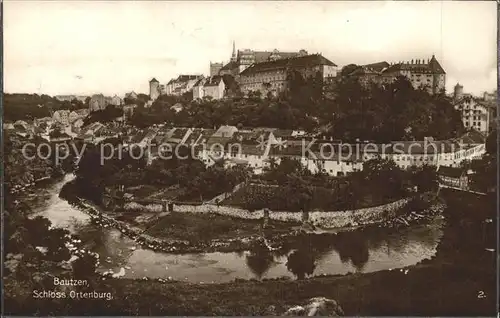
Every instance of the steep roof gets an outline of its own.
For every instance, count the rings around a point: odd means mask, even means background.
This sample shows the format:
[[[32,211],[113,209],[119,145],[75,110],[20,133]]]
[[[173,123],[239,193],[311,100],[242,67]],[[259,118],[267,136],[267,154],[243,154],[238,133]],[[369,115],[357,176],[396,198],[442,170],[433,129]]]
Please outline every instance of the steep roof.
[[[389,67],[390,65],[388,62],[384,61],[380,62],[374,63],[364,65],[362,66],[366,69],[372,70],[377,72],[381,72],[384,69]]]
[[[464,172],[463,169],[459,168],[443,166],[440,166],[438,169],[437,173],[440,175],[445,176],[457,178],[461,177]]]
[[[302,157],[303,153],[303,148],[300,146],[289,146],[287,147],[271,147],[269,152],[269,156],[276,157]]]
[[[200,134],[200,138],[196,141],[199,143],[203,143],[207,142],[207,141],[215,132],[215,130],[213,129],[203,129]]]
[[[230,150],[232,154],[237,154],[239,150],[240,151],[242,152],[239,154],[248,155],[262,156],[264,155],[266,151],[265,147],[262,147],[258,145],[240,144],[237,145],[240,147],[234,147],[234,146],[228,149],[229,152]]]
[[[282,137],[287,137],[291,138],[293,133],[293,130],[283,129],[275,129],[277,130],[273,130],[273,132],[272,132],[275,137],[280,138],[278,137],[284,138]]]
[[[125,97],[131,97],[136,98],[137,96],[137,94],[133,91],[128,93],[127,94],[126,92]]]
[[[184,82],[186,81],[198,79],[202,77],[202,75],[179,75],[179,77],[177,79],[178,82]]]
[[[158,79],[157,81],[156,78],[152,78],[150,81],[150,83],[154,82],[159,83]]]
[[[220,145],[224,148],[226,147],[227,143],[231,141],[231,139],[230,137],[226,137],[216,136],[214,135],[212,136],[206,140],[206,144],[207,146],[211,146],[216,144]],[[216,150],[215,148],[214,150]]]
[[[241,75],[248,75],[271,70],[290,68],[311,67],[311,66],[324,65],[335,66],[337,65],[319,54],[309,55],[298,57],[286,59],[279,59],[279,60],[260,63],[253,64],[242,72]]]
[[[231,70],[239,66],[238,65],[236,62],[232,61],[228,63],[221,68],[221,70]]]
[[[204,75],[187,75],[183,74],[185,75],[180,75],[176,78],[175,79],[171,79],[167,84],[178,83],[185,83],[191,80],[196,80],[204,77],[202,76]]]
[[[222,137],[232,137],[234,133],[235,133],[239,130],[235,126],[221,125],[213,135],[215,136]]]
[[[232,141],[237,142],[241,144],[254,145],[260,144],[264,141],[268,140],[271,132],[267,131],[255,131],[245,132],[239,131],[234,133],[232,137]]]
[[[89,110],[85,108],[86,109],[78,109],[74,111],[80,116],[87,116],[89,114]]]
[[[185,144],[190,145],[194,144],[194,143],[198,142],[198,140],[202,135],[202,129],[198,128],[195,128],[187,138],[184,142]]]
[[[212,86],[219,86],[220,82],[223,81],[222,76],[215,76],[208,78],[204,85],[205,86],[207,87]]]
[[[404,63],[400,63],[394,64],[388,67],[384,73],[396,72],[409,70],[410,71],[423,73],[440,74],[446,74],[446,73],[437,60],[434,54],[428,63],[410,63],[408,62]]]
[[[191,133],[192,132],[188,129],[190,128],[177,128],[173,133],[170,138],[171,141],[181,142],[184,137],[185,137],[187,133]]]
[[[438,74],[446,74],[444,70],[440,64],[437,60],[434,55],[433,55],[429,63],[429,67],[432,72]]]
[[[255,63],[261,63],[267,61],[269,61],[272,55],[277,55],[282,59],[286,59],[296,57],[300,55],[300,53],[298,52],[281,52],[277,51],[273,52],[263,51],[254,51],[255,61]]]
[[[458,142],[466,145],[475,144],[480,144],[485,143],[486,138],[482,133],[475,130],[471,130],[455,140]]]
[[[202,78],[200,79],[195,83],[193,87],[203,86],[206,80],[205,78]]]

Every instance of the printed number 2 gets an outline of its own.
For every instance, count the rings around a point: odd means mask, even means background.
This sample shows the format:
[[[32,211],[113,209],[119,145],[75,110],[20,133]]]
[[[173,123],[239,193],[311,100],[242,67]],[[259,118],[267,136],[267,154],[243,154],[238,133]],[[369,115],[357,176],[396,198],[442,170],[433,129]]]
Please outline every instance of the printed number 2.
[[[478,294],[477,298],[481,299],[482,298],[486,298],[486,296],[484,292],[483,291],[479,291]]]

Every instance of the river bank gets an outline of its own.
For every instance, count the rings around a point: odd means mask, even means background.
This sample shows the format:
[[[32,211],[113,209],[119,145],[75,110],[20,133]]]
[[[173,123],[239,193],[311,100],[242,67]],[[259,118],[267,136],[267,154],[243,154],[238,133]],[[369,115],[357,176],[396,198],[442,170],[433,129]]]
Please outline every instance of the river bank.
[[[393,270],[382,270],[377,272],[322,276],[296,281],[288,278],[255,280],[236,280],[228,283],[198,284],[160,279],[120,279],[95,277],[94,289],[99,292],[111,292],[113,300],[61,300],[33,299],[29,302],[18,303],[10,298],[7,314],[14,313],[19,315],[37,312],[42,315],[242,315],[262,315],[279,314],[311,297],[320,296],[338,300],[346,315],[413,315],[492,316],[495,311],[495,253],[490,251],[495,241],[495,209],[480,204],[476,201],[467,202],[462,194],[451,194],[455,203],[446,200],[448,207],[443,214],[446,218],[444,233],[435,255],[429,260],[424,260],[415,265]],[[490,225],[483,229],[484,224]]]
[[[233,315],[278,315],[309,298],[319,296],[334,299],[341,305],[346,315],[399,315],[404,316],[408,314],[427,316],[493,316],[495,312],[495,276],[493,268],[489,270],[452,264],[436,259],[400,270],[384,271],[367,274],[355,274],[344,276],[321,277],[298,281],[284,280],[244,281],[222,284],[196,284],[150,280],[109,279],[96,284],[99,292],[110,292],[113,296],[112,301],[90,300],[77,300],[64,302],[56,300],[38,300],[34,303],[18,305],[17,309],[9,306],[9,310],[18,314],[29,313],[34,306],[45,315],[173,315],[216,315],[220,316]]]
[[[156,220],[146,227],[137,225],[129,221],[123,221],[74,193],[71,182],[64,186],[61,196],[77,208],[90,216],[95,224],[105,227],[115,227],[122,233],[128,236],[143,247],[156,251],[175,254],[221,252],[235,252],[249,250],[260,246],[270,250],[279,250],[295,241],[301,241],[305,236],[321,234],[326,235],[336,235],[343,232],[384,227],[398,227],[427,222],[434,218],[444,209],[445,205],[434,196],[429,195],[423,200],[419,197],[399,209],[392,218],[377,223],[357,224],[333,229],[323,230],[313,225],[313,222],[306,222],[301,225],[299,222],[282,221],[258,219],[237,219],[217,214],[201,214],[186,212],[171,212]],[[205,236],[201,235],[194,237],[191,231],[195,227],[197,233],[220,232]],[[232,225],[238,227],[227,236],[228,229]],[[166,230],[165,227],[180,227],[174,230]],[[218,228],[213,227],[219,222],[224,224]],[[160,230],[154,231],[149,231],[153,226]],[[418,213],[414,210],[423,209]],[[266,222],[266,227],[261,226]],[[163,224],[163,228],[159,228]]]

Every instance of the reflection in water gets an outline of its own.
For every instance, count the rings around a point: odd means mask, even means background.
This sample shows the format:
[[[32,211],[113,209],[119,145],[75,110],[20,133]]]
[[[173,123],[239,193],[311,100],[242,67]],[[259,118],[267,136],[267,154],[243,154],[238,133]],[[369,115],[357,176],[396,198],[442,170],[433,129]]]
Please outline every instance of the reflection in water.
[[[288,257],[288,260],[286,264],[288,270],[294,274],[298,279],[304,279],[308,275],[312,275],[316,266],[315,258],[313,253],[304,249],[300,249],[292,252]]]
[[[126,270],[125,278],[168,278],[197,282],[227,282],[239,278],[246,279],[259,278],[295,277],[301,279],[311,275],[332,274],[346,274],[352,272],[364,273],[412,265],[435,254],[438,243],[442,235],[441,225],[439,220],[428,225],[416,225],[402,229],[377,229],[340,233],[336,235],[327,234],[302,237],[287,244],[285,248],[271,252],[262,246],[257,246],[250,251],[231,253],[208,253],[175,255],[143,249],[134,241],[124,235],[118,230],[110,228],[103,228],[93,223],[87,215],[71,206],[65,201],[59,198],[58,194],[64,183],[71,180],[72,176],[66,176],[64,181],[36,190],[43,194],[44,199],[30,203],[37,215],[47,217],[57,227],[66,228],[78,235],[88,248],[100,254],[101,262],[100,270],[112,269],[116,271],[123,266]]]
[[[362,235],[362,232],[356,231],[355,232],[339,233],[336,238],[333,242],[333,247],[338,253],[342,263],[351,263],[355,267],[357,272],[362,272],[364,265],[369,261],[368,239]],[[376,245],[380,246],[380,242],[376,239]]]
[[[274,261],[273,255],[271,253],[264,251],[258,252],[252,252],[246,256],[246,263],[248,267],[256,277],[256,278],[261,279],[264,274],[269,270]]]

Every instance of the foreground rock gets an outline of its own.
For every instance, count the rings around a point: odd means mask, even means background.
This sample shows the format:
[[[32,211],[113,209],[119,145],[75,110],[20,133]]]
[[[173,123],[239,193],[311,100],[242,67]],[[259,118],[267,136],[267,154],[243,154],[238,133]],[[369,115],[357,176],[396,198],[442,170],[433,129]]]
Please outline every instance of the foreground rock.
[[[310,299],[306,305],[302,306],[297,306],[293,307],[286,311],[283,315],[286,316],[331,316],[336,317],[345,315],[343,311],[339,304],[334,300],[323,297],[316,297]]]

